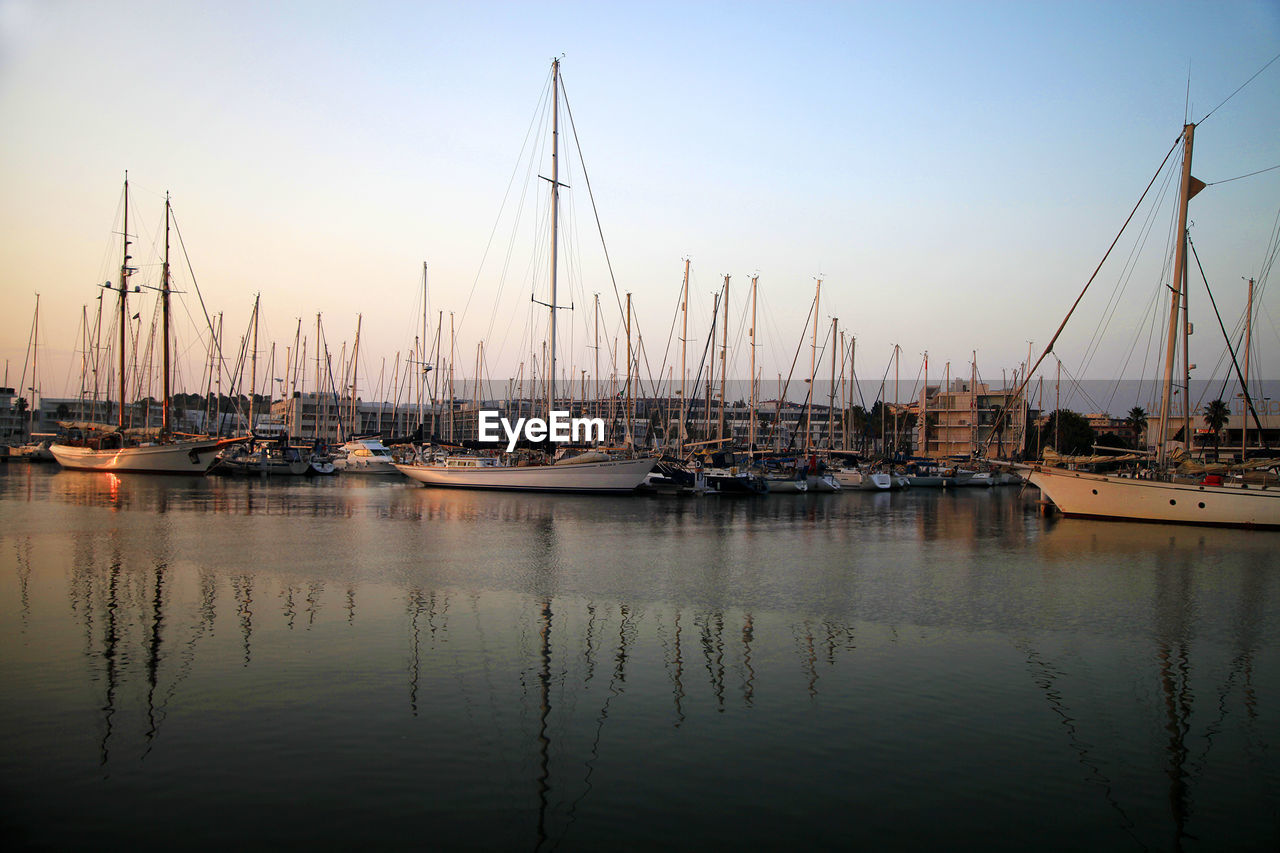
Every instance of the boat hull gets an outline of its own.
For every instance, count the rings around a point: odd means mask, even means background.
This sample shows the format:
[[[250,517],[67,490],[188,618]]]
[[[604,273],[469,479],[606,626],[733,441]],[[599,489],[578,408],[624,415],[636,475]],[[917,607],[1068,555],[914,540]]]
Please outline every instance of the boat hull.
[[[881,472],[874,472],[864,474],[857,490],[864,491],[887,491],[892,489],[893,484],[891,475]]]
[[[387,475],[394,476],[399,473],[393,462],[388,459],[377,459],[335,458],[332,463],[333,467],[339,472],[346,475],[357,474],[373,476],[378,475]]]
[[[202,475],[212,467],[220,451],[243,439],[207,439],[109,449],[103,450],[80,446],[53,444],[50,449],[58,463],[64,468],[75,470],[139,473],[193,474]]]
[[[1135,479],[1036,465],[1028,470],[1027,477],[1065,516],[1101,519],[1269,529],[1280,529],[1280,490],[1192,484]]]
[[[555,492],[630,493],[642,483],[658,461],[656,457],[648,458],[560,465],[494,466],[477,467],[415,464],[395,464],[396,469],[405,475],[427,486],[456,488]]]
[[[809,492],[832,493],[842,491],[842,486],[835,477],[829,474],[822,475],[807,475],[807,487]]]

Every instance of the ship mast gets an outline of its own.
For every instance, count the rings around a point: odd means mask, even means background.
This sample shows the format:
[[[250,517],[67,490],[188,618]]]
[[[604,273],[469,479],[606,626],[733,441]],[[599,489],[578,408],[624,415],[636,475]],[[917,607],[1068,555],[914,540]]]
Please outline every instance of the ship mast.
[[[1192,186],[1191,165],[1195,124],[1186,124],[1184,128],[1183,138],[1184,148],[1178,219],[1178,237],[1175,247],[1175,257],[1167,342],[1159,432],[1158,459],[1162,464],[1166,459],[1174,362],[1178,331],[1178,319],[1181,301],[1185,292],[1186,266],[1186,234],[1189,199],[1193,195]],[[1184,426],[1184,439],[1189,452],[1192,445],[1189,429]],[[1184,387],[1184,396],[1189,393],[1189,388]],[[1189,412],[1189,399],[1185,401]]]
[[[718,438],[723,440],[725,429],[725,405],[727,362],[727,339],[729,323],[729,289],[730,277],[727,273],[724,278],[724,329],[722,333],[721,364]]]
[[[808,454],[811,446],[812,430],[811,423],[812,415],[813,384],[815,379],[816,361],[816,339],[818,323],[820,289],[822,280],[818,278],[815,293],[813,335],[811,350],[811,367],[809,383],[809,389],[806,403],[804,452]]]
[[[123,244],[119,291],[119,317],[120,333],[118,367],[119,373],[120,404],[118,422],[122,434],[125,427],[126,375],[125,355],[127,344],[127,322],[128,318],[126,305],[127,281],[132,270],[128,265],[131,258],[129,254],[128,217],[128,180],[126,171],[124,190],[123,237]]]
[[[549,419],[555,404],[556,354],[556,309],[558,222],[558,192],[561,185],[558,180],[558,119],[559,59],[552,62],[552,88],[553,122],[551,162],[552,162],[551,191],[551,235],[550,258],[550,346],[548,367],[547,402],[547,415]]]
[[[165,251],[162,274],[161,296],[162,314],[163,368],[163,390],[161,436],[167,438],[171,431],[170,417],[171,413],[171,404],[170,323],[170,216],[171,208],[169,196],[166,192],[165,213]]]
[[[756,335],[756,303],[758,274],[752,277],[752,309],[751,332],[750,365],[750,396],[748,449],[750,453],[754,455],[755,445],[755,435],[757,392],[755,363]]]
[[[683,457],[686,417],[686,357],[687,335],[687,313],[688,291],[690,260],[686,257],[681,304],[682,321],[681,354],[680,412],[680,420],[678,432],[678,452]]]

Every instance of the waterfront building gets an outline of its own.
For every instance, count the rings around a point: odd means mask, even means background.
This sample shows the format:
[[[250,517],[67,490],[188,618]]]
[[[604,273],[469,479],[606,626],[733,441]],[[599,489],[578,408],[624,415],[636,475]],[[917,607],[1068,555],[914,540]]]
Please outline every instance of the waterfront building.
[[[1027,423],[1033,421],[1040,413],[1032,409],[1023,417],[1023,400],[1015,397],[1012,389],[992,390],[986,382],[974,383],[967,379],[952,379],[949,384],[925,387],[913,407],[924,412],[928,421],[927,429],[916,428],[914,445],[917,455],[936,458],[971,455],[979,447],[986,456],[1009,458],[1023,452]],[[927,446],[921,446],[922,433],[926,436]],[[1001,410],[1008,407],[1003,419],[999,417]]]

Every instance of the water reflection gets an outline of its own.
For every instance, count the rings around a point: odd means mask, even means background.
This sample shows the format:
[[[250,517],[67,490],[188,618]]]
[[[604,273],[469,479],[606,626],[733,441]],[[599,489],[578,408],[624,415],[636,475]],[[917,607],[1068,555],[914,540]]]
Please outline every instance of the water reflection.
[[[147,767],[230,761],[279,784],[285,758],[314,753],[320,769],[299,794],[323,798],[327,784],[377,755],[380,773],[424,802],[447,801],[463,811],[503,804],[504,827],[469,827],[495,846],[591,846],[604,826],[625,824],[638,840],[650,837],[636,797],[666,815],[718,783],[727,803],[761,806],[739,778],[766,778],[795,793],[793,815],[829,798],[860,803],[880,783],[908,795],[932,785],[963,802],[968,776],[926,773],[926,767],[964,764],[974,731],[1001,725],[1003,740],[982,743],[983,759],[1032,814],[1077,809],[1095,837],[1153,847],[1190,845],[1233,822],[1264,831],[1232,798],[1252,807],[1270,790],[1247,770],[1268,766],[1276,670],[1257,661],[1278,631],[1271,539],[1242,531],[1198,531],[1041,519],[1013,493],[840,496],[736,502],[556,499],[396,487],[292,487],[53,475],[4,479],[0,515],[1,593],[23,642],[6,644],[6,666],[23,676],[5,689],[0,709],[9,720],[21,701],[59,705],[88,690],[97,734],[91,763],[73,740],[40,742],[57,761],[14,765],[35,788],[82,784],[86,762],[105,780],[126,777],[144,793],[175,778]],[[242,745],[240,758],[201,752],[202,734],[222,717],[234,718]],[[718,827],[722,840],[768,845],[770,838],[724,831],[723,815],[708,805],[690,839]],[[393,821],[393,798],[360,806]],[[450,771],[425,780],[420,771],[426,757]]]

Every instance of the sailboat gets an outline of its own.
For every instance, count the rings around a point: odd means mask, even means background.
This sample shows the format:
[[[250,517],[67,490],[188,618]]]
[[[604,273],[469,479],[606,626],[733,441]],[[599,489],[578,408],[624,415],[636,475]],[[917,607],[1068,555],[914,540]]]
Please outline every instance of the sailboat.
[[[562,457],[551,465],[544,459],[521,459],[518,464],[509,457],[471,453],[458,454],[439,449],[411,463],[394,465],[400,472],[424,485],[474,489],[525,490],[555,492],[629,493],[636,490],[658,463],[657,456],[614,459],[598,451]],[[556,300],[559,178],[558,161],[559,124],[559,62],[557,58],[552,63],[552,134],[550,194],[550,294],[549,369],[547,375],[547,412],[556,409]]]
[[[1241,483],[1228,485],[1207,477],[1201,482],[1175,481],[1166,451],[1175,350],[1181,321],[1184,349],[1188,322],[1185,311],[1178,318],[1186,286],[1187,219],[1189,199],[1205,185],[1190,176],[1195,124],[1187,123],[1182,133],[1183,157],[1175,260],[1165,365],[1158,455],[1163,467],[1151,471],[1149,478],[1088,472],[1045,463],[1014,467],[1025,469],[1027,478],[1066,516],[1102,519],[1273,529],[1280,529],[1280,489],[1268,489]],[[1052,350],[1052,340],[1040,360]],[[1184,431],[1190,433],[1188,416]]]
[[[31,386],[26,386],[25,367],[21,386],[32,393],[27,408],[27,442],[5,448],[9,458],[17,461],[40,462],[51,462],[54,458],[49,449],[53,436],[45,433],[34,433],[34,426],[39,413],[39,405],[37,401],[39,394],[39,383],[37,378],[39,327],[39,310],[40,298],[37,292],[30,345]]]
[[[130,276],[137,270],[130,266],[128,219],[128,180],[126,175],[124,190],[124,217],[122,261],[118,289],[120,339],[118,359],[118,373],[120,401],[118,423],[113,427],[100,424],[77,423],[72,427],[84,437],[57,442],[49,448],[61,467],[78,470],[142,473],[204,474],[215,462],[220,451],[244,438],[193,437],[181,438],[171,428],[169,296],[170,292],[169,239],[170,205],[167,197],[165,207],[165,251],[161,287],[163,350],[163,385],[162,422],[158,432],[148,428],[126,428],[127,388],[126,357],[128,320],[127,299]]]

